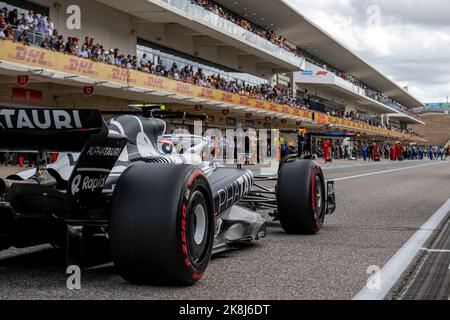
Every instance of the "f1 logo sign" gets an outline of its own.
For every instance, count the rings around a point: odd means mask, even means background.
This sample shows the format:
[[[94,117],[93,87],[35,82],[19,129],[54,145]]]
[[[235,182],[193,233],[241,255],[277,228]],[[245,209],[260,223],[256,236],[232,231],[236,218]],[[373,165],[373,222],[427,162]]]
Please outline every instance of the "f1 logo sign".
[[[29,75],[21,75],[17,76],[17,83],[21,86],[27,86],[29,84],[30,80]]]
[[[316,71],[316,76],[325,76],[329,73],[326,71],[318,71],[317,73]]]

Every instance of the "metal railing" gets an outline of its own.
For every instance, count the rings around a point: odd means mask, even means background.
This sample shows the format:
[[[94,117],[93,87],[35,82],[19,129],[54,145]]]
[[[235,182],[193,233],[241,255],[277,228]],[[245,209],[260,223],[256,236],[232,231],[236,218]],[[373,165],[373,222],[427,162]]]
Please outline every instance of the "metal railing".
[[[366,89],[343,78],[336,74],[337,83],[354,92],[376,101],[382,104],[395,110],[403,113],[408,115],[417,120],[420,120],[420,118],[407,110],[407,109],[396,102],[390,102],[386,97],[381,97],[375,93],[375,90],[370,89]]]
[[[200,21],[233,37],[242,41],[250,43],[259,47],[279,58],[300,67],[303,63],[304,59],[294,53],[290,52],[252,32],[247,30],[232,22],[216,14],[193,3],[189,0],[157,0],[155,1],[163,2],[175,8],[184,12],[184,13],[195,21]]]
[[[269,80],[241,72],[228,72],[216,67],[211,66],[200,62],[190,60],[186,58],[182,58],[174,55],[162,52],[146,46],[138,45],[137,48],[137,53],[138,59],[142,58],[145,53],[147,55],[147,59],[156,64],[160,64],[170,68],[175,62],[180,70],[186,66],[191,66],[197,69],[202,69],[206,77],[211,76],[220,75],[221,78],[229,82],[234,81],[240,85],[247,84],[252,86],[265,85],[269,84]]]
[[[27,37],[29,44],[37,46],[41,46],[41,45],[44,40],[48,36],[34,31],[28,31]],[[22,32],[23,31],[16,30],[18,29],[14,27],[13,29],[14,35],[14,39],[17,40],[21,36]]]
[[[393,103],[388,101],[388,99],[384,97],[380,99],[376,94],[371,94],[370,91],[375,92],[377,90],[363,88],[361,86],[343,78],[334,71],[327,69],[322,69],[333,73],[336,77],[336,82],[340,85],[347,89],[356,93],[374,100],[387,106],[395,110],[399,111],[408,115],[417,120],[421,121],[420,117],[410,112],[403,106],[396,102]],[[323,63],[322,65],[310,57],[306,57],[306,61],[311,63],[321,68],[323,68]]]

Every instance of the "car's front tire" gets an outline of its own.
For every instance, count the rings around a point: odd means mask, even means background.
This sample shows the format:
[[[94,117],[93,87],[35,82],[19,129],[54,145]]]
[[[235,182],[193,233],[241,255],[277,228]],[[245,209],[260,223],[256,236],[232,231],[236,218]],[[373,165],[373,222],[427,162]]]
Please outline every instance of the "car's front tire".
[[[202,277],[210,260],[214,238],[214,213],[211,190],[208,181],[201,171],[191,166],[163,164],[139,164],[128,168],[122,175],[117,184],[111,211],[110,231],[111,249],[113,261],[120,275],[129,282],[140,284],[184,286],[194,284]]]
[[[321,230],[326,213],[326,190],[324,177],[321,169],[315,161],[298,159],[292,159],[282,164],[278,173],[277,198],[278,216],[283,229],[289,234],[302,234],[311,235],[316,234]]]

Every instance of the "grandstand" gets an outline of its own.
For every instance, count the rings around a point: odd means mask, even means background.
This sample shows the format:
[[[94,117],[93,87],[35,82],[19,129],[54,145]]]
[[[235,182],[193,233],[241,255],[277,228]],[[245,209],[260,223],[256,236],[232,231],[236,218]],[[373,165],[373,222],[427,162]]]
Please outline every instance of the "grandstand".
[[[408,126],[412,124],[425,124],[412,109],[423,106],[421,102],[387,78],[300,14],[285,1],[275,0],[262,1],[150,0],[121,1],[117,0],[77,1],[82,13],[80,30],[68,30],[66,10],[74,1],[62,0],[56,2],[48,0],[23,1],[7,0],[0,3],[0,9],[6,6],[8,13],[0,30],[5,35],[0,42],[0,105],[5,106],[37,105],[35,106],[98,108],[108,113],[123,111],[132,103],[165,104],[169,110],[207,116],[207,126],[217,128],[235,128],[237,124],[245,128],[279,128],[289,130],[302,128],[317,133],[334,131],[352,133],[362,141],[379,140],[425,143],[425,139],[414,133]],[[19,17],[16,22],[7,21],[14,9],[26,16],[30,10],[41,15],[36,21],[24,25]],[[172,125],[191,129],[192,121],[188,120],[180,122],[174,121]],[[50,29],[46,16],[51,16],[53,25]]]

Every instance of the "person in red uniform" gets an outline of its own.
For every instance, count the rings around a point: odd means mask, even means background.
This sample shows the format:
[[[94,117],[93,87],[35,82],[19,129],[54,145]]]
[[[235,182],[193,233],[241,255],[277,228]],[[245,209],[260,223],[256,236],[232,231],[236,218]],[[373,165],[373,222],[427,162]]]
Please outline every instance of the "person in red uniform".
[[[379,159],[379,148],[377,144],[375,143],[374,142],[373,149],[373,153],[372,157],[373,161],[378,161]]]
[[[400,144],[397,144],[397,160],[399,161],[403,161],[403,148],[402,144],[398,143]]]
[[[396,148],[395,144],[392,144],[391,147],[390,151],[390,155],[391,161],[395,161],[396,159]]]
[[[55,163],[57,161],[58,157],[58,153],[54,153],[56,152],[52,153],[52,159],[51,163]]]
[[[325,162],[328,162],[329,160],[330,146],[330,142],[328,140],[324,140],[323,144],[323,148],[324,154]]]

